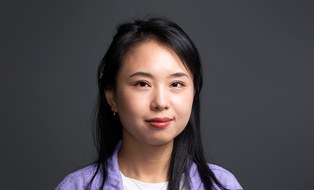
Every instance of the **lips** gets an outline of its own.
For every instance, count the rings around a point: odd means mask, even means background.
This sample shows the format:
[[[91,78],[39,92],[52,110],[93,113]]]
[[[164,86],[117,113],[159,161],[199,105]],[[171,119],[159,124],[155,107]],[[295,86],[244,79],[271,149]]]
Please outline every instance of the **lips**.
[[[149,123],[149,125],[156,128],[160,128],[161,129],[166,127],[170,125],[170,124],[173,119],[165,117],[166,118],[153,118],[145,121],[148,123]]]

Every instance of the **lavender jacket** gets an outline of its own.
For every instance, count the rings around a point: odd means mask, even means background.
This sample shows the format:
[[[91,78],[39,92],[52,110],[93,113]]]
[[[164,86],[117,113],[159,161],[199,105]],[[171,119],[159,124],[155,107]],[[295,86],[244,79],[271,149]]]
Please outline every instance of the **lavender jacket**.
[[[86,187],[94,173],[96,169],[96,164],[93,164],[72,173],[66,176],[60,183],[55,190],[85,190]],[[108,161],[108,177],[103,190],[123,190],[123,186],[122,179],[118,165],[117,154],[118,151],[116,150],[113,156]],[[211,164],[209,166],[223,186],[231,190],[242,190],[242,188],[233,174],[219,166]],[[195,164],[193,164],[191,168],[189,173],[191,181],[190,184],[192,190],[203,190],[204,188],[199,175]],[[98,190],[101,184],[102,180],[102,175],[100,170],[94,180],[92,186],[91,190]],[[217,190],[220,189],[216,186],[215,186]]]

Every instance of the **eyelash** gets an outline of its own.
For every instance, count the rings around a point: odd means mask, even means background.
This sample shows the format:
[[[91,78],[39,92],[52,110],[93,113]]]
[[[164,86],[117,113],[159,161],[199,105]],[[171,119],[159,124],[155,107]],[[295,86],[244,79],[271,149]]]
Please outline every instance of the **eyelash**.
[[[148,82],[144,81],[138,81],[133,85],[136,86],[144,88],[151,87],[151,86]],[[170,86],[176,88],[180,88],[186,86],[185,83],[184,83],[180,81],[175,81],[171,83]],[[175,86],[175,85],[179,85],[180,86]]]
[[[176,87],[172,85],[177,84],[181,85],[180,86],[175,88],[185,87],[184,86],[186,85],[182,82],[180,81],[176,81],[172,83],[171,82],[171,86]]]
[[[138,81],[133,85],[136,86],[143,87],[147,87],[148,86],[149,87],[150,87],[149,83],[145,81]],[[143,86],[144,84],[145,86]],[[147,86],[146,86],[146,85],[147,85]]]

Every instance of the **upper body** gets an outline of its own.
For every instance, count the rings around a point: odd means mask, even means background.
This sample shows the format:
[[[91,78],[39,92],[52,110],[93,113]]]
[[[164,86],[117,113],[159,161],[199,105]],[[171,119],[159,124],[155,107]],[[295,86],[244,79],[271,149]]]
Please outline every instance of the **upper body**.
[[[128,185],[121,174],[125,174],[128,178],[147,183],[168,183],[167,189],[172,190],[180,189],[188,184],[192,189],[212,189],[220,185],[233,190],[242,188],[231,173],[215,165],[207,166],[202,145],[200,127],[200,93],[202,86],[202,75],[200,59],[197,49],[186,33],[175,23],[166,19],[158,18],[152,18],[145,20],[137,20],[120,25],[112,42],[98,68],[98,78],[99,96],[97,108],[97,125],[95,130],[99,163],[107,163],[106,171],[95,170],[96,166],[92,165],[71,174],[61,183],[57,189],[83,189],[91,182],[93,190],[102,188],[102,182],[106,181],[104,189],[126,189]],[[166,189],[165,185],[158,189]],[[117,147],[120,141],[122,146]],[[191,167],[185,167],[190,165],[193,160]],[[95,174],[95,178],[91,177]]]
[[[93,164],[86,167],[76,171],[66,176],[60,183],[55,190],[85,190],[85,189],[96,170],[96,164]],[[117,151],[116,150],[111,159],[108,160],[108,176],[107,180],[103,189],[108,190],[124,190],[122,176],[119,168]],[[243,189],[237,180],[234,175],[225,169],[217,165],[209,164],[210,169],[214,172],[215,175],[222,185],[228,189],[233,190],[239,190]],[[189,174],[191,179],[190,184],[191,190],[203,190],[203,186],[196,168],[195,164],[193,164],[190,170]],[[94,180],[92,185],[91,190],[98,190],[101,184],[102,180],[102,173],[98,173]]]

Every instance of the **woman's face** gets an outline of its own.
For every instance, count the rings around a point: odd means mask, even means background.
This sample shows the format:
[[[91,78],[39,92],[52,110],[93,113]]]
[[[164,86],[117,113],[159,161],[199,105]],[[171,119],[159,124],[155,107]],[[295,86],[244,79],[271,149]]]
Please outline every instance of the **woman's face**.
[[[193,77],[173,50],[152,40],[142,43],[131,50],[126,56],[118,73],[116,87],[115,91],[106,91],[106,97],[114,112],[117,112],[123,126],[123,141],[134,141],[151,145],[163,145],[172,142],[175,137],[180,134],[187,124],[190,117],[194,94]]]

